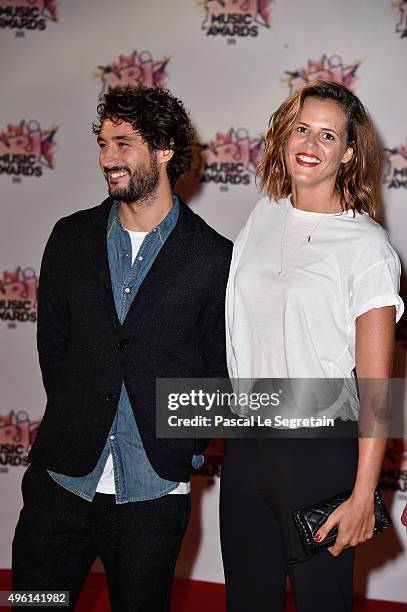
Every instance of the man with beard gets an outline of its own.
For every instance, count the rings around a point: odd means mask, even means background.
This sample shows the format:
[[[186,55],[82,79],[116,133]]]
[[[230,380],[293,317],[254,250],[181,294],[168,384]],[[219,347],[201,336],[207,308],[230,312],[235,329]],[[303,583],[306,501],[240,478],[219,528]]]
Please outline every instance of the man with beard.
[[[190,513],[189,477],[192,468],[199,468],[207,440],[159,439],[155,437],[155,378],[227,377],[225,358],[224,299],[232,246],[186,206],[172,191],[177,179],[191,168],[192,126],[181,102],[167,91],[136,86],[115,88],[103,97],[94,129],[100,149],[99,162],[107,181],[110,197],[98,206],[61,219],[54,228],[46,246],[41,269],[38,303],[38,349],[43,380],[48,399],[45,415],[29,456],[30,465],[21,483],[24,501],[13,544],[13,589],[69,591],[72,610],[91,566],[98,554],[104,564],[113,611],[168,611],[174,567]]]

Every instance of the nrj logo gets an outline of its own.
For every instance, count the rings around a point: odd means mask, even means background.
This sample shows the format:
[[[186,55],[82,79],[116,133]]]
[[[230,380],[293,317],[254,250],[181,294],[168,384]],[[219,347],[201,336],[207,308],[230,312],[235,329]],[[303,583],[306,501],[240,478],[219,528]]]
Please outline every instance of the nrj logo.
[[[41,130],[39,123],[36,121],[25,122],[23,119],[18,125],[14,126],[9,124],[6,130],[0,133],[0,175],[4,174],[18,176],[42,176],[43,168],[54,168],[54,154],[55,143],[54,138],[57,128],[52,128],[45,130]]]
[[[396,26],[396,33],[400,34],[400,38],[407,37],[407,0],[396,0],[392,2],[399,11],[399,21]]]
[[[385,165],[383,179],[384,183],[387,183],[388,188],[393,188],[397,189],[402,187],[407,188],[407,145],[401,145],[397,148],[391,149],[384,149],[385,159]]]
[[[307,67],[300,68],[294,71],[286,71],[283,80],[286,81],[290,89],[290,95],[302,88],[306,84],[317,79],[321,79],[331,81],[335,81],[344,85],[349,89],[353,89],[357,82],[356,72],[359,67],[361,62],[355,61],[350,64],[345,64],[339,55],[333,55],[329,57],[324,55],[318,60],[308,60]]]
[[[19,266],[14,273],[5,272],[0,280],[0,320],[12,322],[36,322],[37,316],[37,301],[38,281],[35,272],[32,268],[21,269]]]
[[[118,61],[107,66],[100,66],[96,69],[95,76],[102,82],[103,88],[101,94],[105,94],[111,89],[119,85],[133,84],[140,81],[145,87],[163,87],[167,76],[165,70],[170,58],[166,58],[157,61],[152,59],[152,54],[148,51],[143,51],[139,53],[134,51],[128,56],[124,55],[120,55]]]
[[[26,466],[28,452],[35,439],[39,427],[42,419],[31,419],[25,411],[16,412],[11,411],[5,416],[0,416],[0,464],[2,472],[7,472],[9,466]]]
[[[271,25],[270,11],[273,0],[198,0],[198,3],[205,8],[205,18],[202,24],[202,28],[208,36],[215,36],[217,35],[231,37],[245,37],[249,36],[254,37],[258,35],[259,25],[270,29]]]
[[[200,163],[199,174],[201,174],[200,182],[210,183],[211,182],[224,185],[231,184],[235,185],[240,184],[247,185],[250,183],[260,159],[263,146],[263,138],[250,138],[247,130],[242,128],[235,130],[232,128],[225,134],[217,133],[215,139],[205,144],[200,146]]]
[[[0,0],[0,28],[7,28],[21,30],[44,30],[47,26],[47,21],[58,21],[57,3],[59,5],[59,0]]]

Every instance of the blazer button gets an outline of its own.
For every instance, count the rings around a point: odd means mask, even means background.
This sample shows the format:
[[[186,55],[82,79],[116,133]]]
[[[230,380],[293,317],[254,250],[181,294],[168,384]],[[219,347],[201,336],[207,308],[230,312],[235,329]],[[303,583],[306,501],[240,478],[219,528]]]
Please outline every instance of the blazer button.
[[[105,399],[106,399],[106,402],[110,403],[115,401],[116,398],[114,394],[110,394],[108,395],[107,395]]]
[[[125,350],[127,348],[128,344],[128,340],[126,339],[119,341],[117,345],[117,349],[120,350]]]

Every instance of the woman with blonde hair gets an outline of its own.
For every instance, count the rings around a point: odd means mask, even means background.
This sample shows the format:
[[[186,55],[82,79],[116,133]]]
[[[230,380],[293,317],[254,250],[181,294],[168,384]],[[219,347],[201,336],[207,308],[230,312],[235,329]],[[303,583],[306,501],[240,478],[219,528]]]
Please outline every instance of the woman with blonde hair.
[[[316,379],[323,380],[388,379],[391,375],[395,324],[404,310],[399,294],[400,263],[385,230],[374,221],[379,174],[379,151],[372,121],[358,98],[341,84],[316,80],[289,97],[271,117],[264,153],[258,169],[260,185],[267,195],[257,203],[235,244],[227,292],[228,371],[232,379]],[[352,608],[352,575],[355,546],[374,535],[374,494],[385,449],[385,437],[358,437],[357,410],[348,404],[344,412],[327,408],[322,414],[333,417],[342,437],[327,438],[317,426],[311,435],[281,436],[264,439],[226,439],[221,486],[221,539],[225,574],[228,612],[278,612],[284,609],[285,578],[288,573],[298,612],[349,612]],[[301,542],[292,518],[292,511],[351,489],[350,497],[337,507],[314,537],[320,543],[336,524],[339,533],[334,545],[302,562],[290,564],[288,560],[301,555]]]

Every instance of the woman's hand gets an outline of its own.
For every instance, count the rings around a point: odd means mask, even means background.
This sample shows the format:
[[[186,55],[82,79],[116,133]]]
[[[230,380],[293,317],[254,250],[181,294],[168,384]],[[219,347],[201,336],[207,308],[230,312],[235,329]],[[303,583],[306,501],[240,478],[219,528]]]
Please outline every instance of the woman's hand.
[[[374,505],[374,497],[372,493],[370,496],[353,495],[344,502],[331,514],[327,520],[319,530],[315,537],[315,541],[322,542],[332,528],[336,525],[338,526],[338,535],[335,544],[327,550],[335,557],[341,553],[344,548],[353,547],[360,543],[372,538],[375,524]]]

